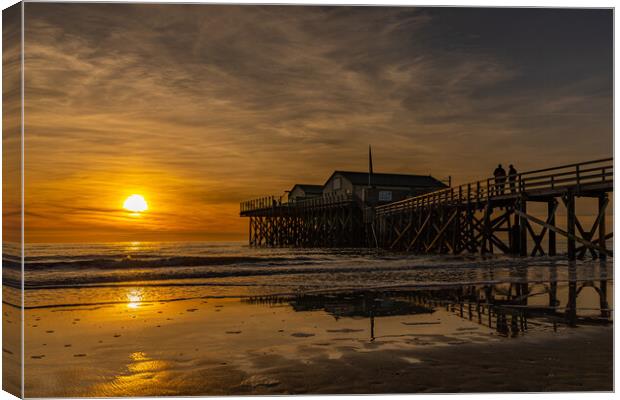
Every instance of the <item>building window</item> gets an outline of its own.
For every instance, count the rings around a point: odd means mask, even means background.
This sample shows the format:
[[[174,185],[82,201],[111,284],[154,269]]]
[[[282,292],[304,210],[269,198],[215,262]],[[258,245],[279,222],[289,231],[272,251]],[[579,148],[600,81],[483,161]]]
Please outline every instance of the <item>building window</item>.
[[[379,201],[392,201],[392,192],[390,191],[379,191]]]
[[[333,182],[333,189],[336,190],[340,190],[341,188],[341,178],[335,178]]]

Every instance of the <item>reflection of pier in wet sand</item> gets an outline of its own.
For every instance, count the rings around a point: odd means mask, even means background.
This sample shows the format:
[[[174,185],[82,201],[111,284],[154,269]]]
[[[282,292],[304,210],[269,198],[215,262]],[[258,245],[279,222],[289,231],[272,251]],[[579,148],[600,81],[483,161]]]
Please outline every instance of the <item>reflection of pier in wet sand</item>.
[[[337,319],[344,318],[368,318],[370,323],[370,339],[375,340],[376,318],[420,314],[431,314],[440,309],[444,309],[452,314],[495,330],[498,334],[514,337],[527,332],[533,326],[547,325],[557,331],[558,325],[573,327],[580,325],[606,325],[612,322],[608,296],[608,278],[605,262],[600,262],[600,279],[577,280],[576,267],[572,262],[568,268],[568,282],[559,282],[555,279],[555,266],[551,267],[551,280],[544,282],[531,282],[525,281],[475,285],[444,286],[409,289],[394,289],[370,290],[334,293],[308,293],[291,296],[261,296],[250,298],[249,303],[270,305],[279,304],[289,304],[296,312],[318,311],[322,310]],[[578,300],[587,290],[591,290],[590,295],[597,298],[598,308],[578,307]],[[529,300],[536,296],[535,305]],[[558,295],[561,287],[564,296]]]

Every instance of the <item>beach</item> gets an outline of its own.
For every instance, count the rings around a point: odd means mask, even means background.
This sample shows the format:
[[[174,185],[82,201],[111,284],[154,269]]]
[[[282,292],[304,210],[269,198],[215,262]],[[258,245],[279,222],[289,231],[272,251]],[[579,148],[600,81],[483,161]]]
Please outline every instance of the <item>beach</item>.
[[[385,317],[375,319],[376,339],[371,342],[368,319],[336,319],[322,312],[296,313],[285,307],[268,307],[245,304],[236,299],[218,299],[207,301],[186,301],[163,304],[147,304],[134,308],[123,306],[41,310],[26,313],[29,332],[26,348],[27,397],[70,396],[90,397],[253,394],[479,392],[612,390],[612,326],[563,329],[559,332],[537,332],[517,338],[503,337],[493,330],[444,311],[437,315]]]
[[[228,259],[221,253],[232,252],[235,245],[206,249],[210,255],[192,255],[191,267],[176,265],[171,256],[152,258],[154,250],[130,252],[131,262],[113,255],[119,248],[93,261],[92,255],[40,255],[26,271],[25,352],[25,396],[30,397],[92,397],[253,394],[427,393],[542,391],[611,391],[613,350],[612,262],[568,264],[562,260],[458,259],[399,257],[371,254],[357,256],[335,251],[278,250],[281,254],[264,253],[259,261]],[[151,280],[110,282],[107,277],[120,267],[131,277],[158,271]],[[5,304],[4,320],[18,321],[18,309]],[[167,269],[195,277],[180,279],[175,272],[166,280]],[[4,348],[5,361],[19,350]],[[75,260],[84,266],[79,273],[75,273]],[[64,273],[76,277],[75,282],[61,277]],[[179,264],[191,264],[186,257]]]

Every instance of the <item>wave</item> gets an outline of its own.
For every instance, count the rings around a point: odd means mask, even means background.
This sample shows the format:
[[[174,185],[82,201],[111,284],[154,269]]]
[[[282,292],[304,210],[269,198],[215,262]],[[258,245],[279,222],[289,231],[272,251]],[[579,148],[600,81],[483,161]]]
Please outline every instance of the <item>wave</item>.
[[[299,256],[293,257],[265,257],[243,256],[209,256],[205,257],[193,256],[178,256],[170,257],[142,256],[141,254],[139,258],[126,257],[122,258],[108,257],[93,258],[85,257],[74,257],[70,260],[54,261],[39,261],[25,260],[24,267],[25,271],[48,270],[113,269],[125,269],[130,268],[134,269],[176,267],[211,266],[222,266],[240,264],[275,264],[292,263],[296,264],[305,263],[317,263],[325,260],[320,258]],[[14,269],[21,269],[21,264],[19,260],[5,259],[2,266]],[[40,259],[51,259],[48,257]]]
[[[511,269],[530,266],[566,266],[566,261],[553,258],[541,259],[493,259],[473,261],[459,260],[446,260],[430,262],[416,262],[410,259],[383,259],[343,260],[327,262],[314,258],[256,257],[173,257],[154,261],[138,260],[117,261],[113,260],[98,260],[94,263],[89,260],[28,265],[24,285],[25,289],[73,288],[90,285],[112,285],[185,280],[187,285],[201,285],[198,280],[215,280],[225,278],[239,279],[249,277],[281,276],[288,275],[297,279],[302,276],[324,277],[321,279],[348,279],[352,275],[376,276],[381,279],[395,274],[402,278],[406,276],[410,278],[420,277],[427,272],[437,276],[459,270],[479,270],[505,268]],[[5,274],[4,284],[11,287],[20,288],[22,284],[19,274]],[[80,273],[74,273],[81,269],[91,269]],[[219,286],[223,283],[216,281]]]
[[[25,258],[24,271],[57,270],[78,270],[89,269],[100,270],[123,269],[144,269],[178,267],[222,266],[237,265],[293,265],[328,264],[336,262],[407,262],[423,267],[420,263],[429,263],[435,266],[443,266],[446,262],[450,267],[457,263],[466,263],[465,267],[472,264],[482,265],[488,262],[497,263],[525,264],[533,262],[542,263],[550,260],[561,261],[564,257],[539,257],[534,260],[527,261],[504,256],[490,256],[484,257],[462,255],[458,256],[446,255],[422,256],[378,253],[370,255],[366,254],[344,254],[321,253],[306,255],[302,254],[253,256],[238,255],[230,256],[225,255],[209,256],[164,256],[152,254],[141,254],[135,257],[124,254],[89,255],[53,256],[34,256]],[[5,255],[3,261],[3,267],[21,271],[21,259]]]
[[[108,249],[97,255],[90,249],[83,249],[77,254],[66,254],[59,251],[35,254],[26,258],[24,265],[25,278],[22,284],[20,260],[9,256],[3,260],[4,274],[3,285],[15,288],[23,287],[27,290],[89,287],[102,287],[141,284],[145,285],[176,286],[224,285],[223,281],[238,285],[251,283],[251,277],[268,277],[255,280],[263,285],[275,285],[285,280],[297,286],[316,281],[341,283],[348,280],[389,282],[405,281],[410,282],[441,279],[448,281],[465,276],[469,279],[476,279],[475,275],[494,275],[490,271],[508,269],[521,275],[520,268],[531,266],[552,266],[562,267],[568,265],[565,257],[516,258],[499,255],[484,256],[466,255],[431,255],[425,256],[377,251],[373,252],[360,249],[291,249],[256,251],[250,254],[240,247],[239,254],[222,254],[220,249],[209,249],[216,254],[206,255],[192,254],[186,255],[156,254],[150,249],[135,255]],[[268,279],[271,275],[279,279]]]
[[[365,273],[377,273],[400,272],[409,270],[427,268],[432,268],[436,266],[419,266],[413,267],[409,265],[381,266],[374,265],[365,267],[341,266],[329,268],[323,267],[269,268],[239,269],[210,270],[192,269],[176,270],[170,269],[163,271],[125,271],[124,273],[111,275],[91,274],[67,276],[62,276],[55,279],[51,277],[46,277],[42,281],[35,278],[25,280],[24,289],[30,289],[60,287],[76,287],[86,285],[109,283],[124,283],[175,280],[229,278],[287,275],[307,275]],[[9,279],[5,279],[5,285],[18,287],[22,282]]]

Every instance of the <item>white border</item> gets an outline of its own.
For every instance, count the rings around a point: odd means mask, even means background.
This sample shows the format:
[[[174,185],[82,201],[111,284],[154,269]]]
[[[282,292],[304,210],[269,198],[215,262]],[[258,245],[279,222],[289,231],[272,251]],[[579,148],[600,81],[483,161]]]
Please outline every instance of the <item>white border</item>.
[[[607,0],[592,0],[588,1],[580,0],[544,0],[540,1],[532,0],[503,0],[499,1],[489,0],[478,0],[474,2],[461,0],[440,1],[436,0],[423,0],[418,3],[408,0],[368,1],[358,0],[338,0],[334,1],[322,0],[307,1],[299,0],[280,1],[246,0],[234,3],[219,1],[136,0],[132,3],[192,3],[215,4],[271,4],[328,5],[332,4],[347,5],[442,6],[481,7],[546,7],[569,8],[615,8],[616,2]],[[481,398],[494,399],[516,399],[526,396],[531,399],[552,398],[565,400],[576,399],[593,399],[612,398],[614,394],[598,393],[561,393],[539,394],[493,394],[439,395],[384,395],[372,396],[373,398],[398,400],[403,399],[447,399],[456,396],[460,399],[476,399]],[[22,29],[21,45],[22,49],[21,60],[22,67],[21,74],[22,107],[21,126],[21,139],[22,186],[21,190],[22,202],[22,231],[21,235],[22,247],[22,278],[23,276],[24,238],[24,175],[23,171],[24,155],[24,109],[23,105],[24,83],[24,30]],[[618,40],[618,34],[615,29],[616,16],[614,10],[614,78],[618,69],[615,59],[615,51]],[[327,398],[350,399],[361,396],[303,396],[303,398]],[[616,110],[614,101],[614,156],[619,145],[615,140],[615,134],[617,126]],[[16,3],[12,0],[0,0],[0,5],[4,9]],[[0,391],[0,400],[15,399],[11,394]],[[296,398],[292,396],[265,396],[261,399]],[[614,217],[614,231],[620,233],[618,219]],[[614,210],[618,210],[620,199],[614,195]],[[614,381],[618,383],[618,370],[614,361]],[[614,284],[614,298],[618,300],[619,288]],[[247,397],[228,396],[224,399],[242,399]],[[24,327],[24,320],[22,315],[21,327],[23,339]],[[107,3],[122,3],[127,1],[111,0]],[[618,83],[614,80],[614,99]],[[22,28],[24,23],[24,7],[22,7]],[[68,2],[103,2],[101,1],[63,1]],[[614,252],[618,251],[614,237]],[[22,279],[22,308],[24,303]],[[166,399],[179,399],[182,397],[166,397]],[[24,355],[23,342],[22,340],[22,361]],[[618,333],[614,328],[614,339]],[[31,0],[27,2],[41,2],[38,0]],[[0,242],[2,239],[2,233],[0,229]],[[3,168],[0,163],[0,173]],[[136,399],[151,399],[140,397]],[[614,178],[614,185],[618,182]],[[24,369],[22,364],[22,378]],[[23,378],[22,380],[22,394],[23,392]],[[0,153],[2,144],[0,140]]]

